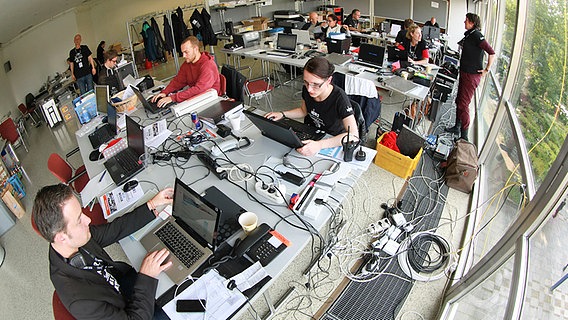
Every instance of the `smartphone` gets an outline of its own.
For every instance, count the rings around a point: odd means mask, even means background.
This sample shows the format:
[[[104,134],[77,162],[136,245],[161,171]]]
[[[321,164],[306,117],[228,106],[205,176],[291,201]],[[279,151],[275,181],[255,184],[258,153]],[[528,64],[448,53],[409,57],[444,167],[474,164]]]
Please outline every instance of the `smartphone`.
[[[176,311],[179,312],[205,312],[205,308],[206,302],[205,300],[183,300],[179,299],[181,300],[177,300],[176,307]]]

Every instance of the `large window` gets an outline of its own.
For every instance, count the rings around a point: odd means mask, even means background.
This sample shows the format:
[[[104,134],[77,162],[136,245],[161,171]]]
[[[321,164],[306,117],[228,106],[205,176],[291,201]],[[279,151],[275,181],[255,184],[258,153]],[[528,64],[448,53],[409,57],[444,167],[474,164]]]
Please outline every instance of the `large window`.
[[[499,101],[499,97],[493,81],[486,81],[484,91],[489,93],[482,96],[478,109],[478,113],[477,113],[480,118],[478,122],[481,136],[485,137],[487,134],[494,117],[497,109],[497,105]]]
[[[482,204],[477,212],[478,220],[476,227],[477,234],[474,241],[474,252],[475,262],[479,261],[497,242],[518,215],[523,196],[520,192],[521,178],[518,168],[519,160],[517,147],[512,136],[512,129],[508,121],[503,121],[495,143],[491,145],[491,150],[485,165],[483,178],[484,184],[480,198]]]
[[[526,35],[522,47],[522,59],[514,97],[510,100],[515,105],[529,154],[533,172],[537,186],[542,182],[568,133],[566,102],[568,85],[566,67],[566,26],[564,8],[566,1],[528,0],[528,19],[525,25]]]
[[[495,60],[495,68],[496,76],[502,88],[505,82],[506,76],[510,66],[511,55],[515,33],[517,13],[517,0],[507,0],[505,3],[505,10],[503,30],[500,44],[500,48],[494,48],[498,55]]]
[[[454,319],[467,320],[492,319],[503,319],[508,299],[513,267],[513,259],[511,258],[505,264],[489,277],[480,285],[474,289],[458,302],[457,310]]]
[[[530,240],[529,269],[529,274],[525,297],[523,305],[522,315],[522,319],[542,319],[555,320],[566,319],[568,310],[566,303],[566,297],[568,293],[568,280],[563,282],[563,277],[567,275],[568,252],[566,249],[566,234],[568,234],[568,209],[565,205],[564,209],[550,217],[542,229],[533,235]],[[553,291],[549,290],[556,284],[558,285]]]

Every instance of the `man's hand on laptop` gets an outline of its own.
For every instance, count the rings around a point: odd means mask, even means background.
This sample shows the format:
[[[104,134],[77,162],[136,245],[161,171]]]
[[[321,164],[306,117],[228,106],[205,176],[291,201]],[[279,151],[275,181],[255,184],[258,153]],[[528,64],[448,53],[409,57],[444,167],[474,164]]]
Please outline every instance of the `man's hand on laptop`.
[[[167,206],[165,205],[170,205],[173,203],[173,199],[174,189],[170,187],[167,187],[161,191],[157,194],[150,200],[147,203],[148,208],[153,211],[156,216],[158,216],[162,208],[158,209],[160,207]]]
[[[271,120],[276,121],[277,121],[283,118],[284,116],[285,115],[281,112],[270,112],[266,114],[265,113],[264,117]]]
[[[305,145],[303,147],[295,149],[299,152],[299,153],[305,156],[311,156],[316,154],[320,151],[322,147],[321,146],[320,141],[306,140],[305,140],[301,142]]]
[[[172,266],[172,261],[168,261],[167,263],[164,263],[170,253],[166,248],[156,251],[148,253],[144,259],[140,268],[140,273],[155,278],[157,278],[159,274],[163,271],[167,269]]]
[[[158,100],[162,98],[166,97],[166,94],[162,93],[157,93],[159,94],[154,95],[151,100],[154,103]]]
[[[165,97],[158,100],[157,105],[160,109],[161,108],[167,105],[173,101],[171,97]]]

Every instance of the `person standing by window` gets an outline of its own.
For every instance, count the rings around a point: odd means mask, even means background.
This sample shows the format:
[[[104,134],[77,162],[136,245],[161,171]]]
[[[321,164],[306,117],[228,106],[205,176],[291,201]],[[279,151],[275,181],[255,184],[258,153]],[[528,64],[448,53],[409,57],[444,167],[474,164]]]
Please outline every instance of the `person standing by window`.
[[[81,95],[88,91],[93,89],[93,75],[97,74],[92,54],[88,46],[81,44],[82,39],[80,34],[76,34],[74,38],[75,47],[70,51],[68,61],[70,67],[72,78],[77,83]]]
[[[473,13],[467,13],[464,23],[466,31],[462,40],[458,44],[461,48],[461,55],[460,60],[458,90],[455,102],[456,104],[456,122],[454,127],[444,129],[455,134],[460,134],[461,138],[467,140],[470,122],[469,105],[476,89],[479,84],[482,77],[486,75],[489,71],[494,59],[495,53],[493,49],[480,31],[481,24],[479,16]],[[488,54],[488,60],[485,68],[483,68],[484,52]]]

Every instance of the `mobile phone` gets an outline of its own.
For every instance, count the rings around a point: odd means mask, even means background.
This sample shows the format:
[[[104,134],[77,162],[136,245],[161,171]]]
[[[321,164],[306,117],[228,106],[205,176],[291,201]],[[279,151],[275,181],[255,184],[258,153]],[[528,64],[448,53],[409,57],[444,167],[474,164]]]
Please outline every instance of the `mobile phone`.
[[[176,301],[176,312],[205,312],[205,308],[206,302],[205,300],[180,300],[182,299]]]

